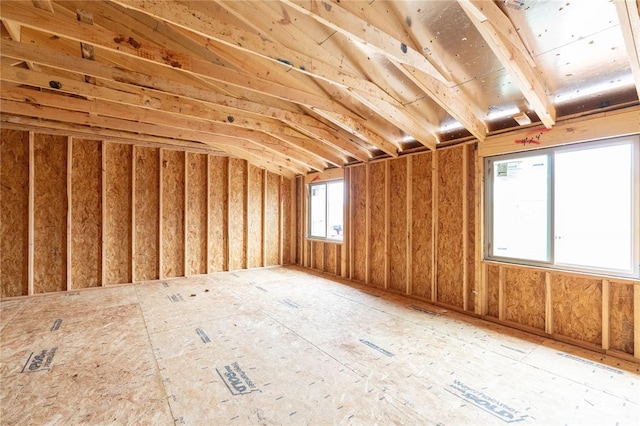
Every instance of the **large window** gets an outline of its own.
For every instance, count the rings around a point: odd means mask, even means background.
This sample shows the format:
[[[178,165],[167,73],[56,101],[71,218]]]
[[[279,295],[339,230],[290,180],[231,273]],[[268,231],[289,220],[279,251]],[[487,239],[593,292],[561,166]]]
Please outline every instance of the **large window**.
[[[487,231],[486,252],[489,259],[630,277],[640,277],[640,144],[638,136],[553,148],[490,158],[486,160],[487,180]]]
[[[333,181],[314,183],[309,184],[309,237],[313,238],[326,239],[341,241],[343,240],[343,180],[335,180]]]

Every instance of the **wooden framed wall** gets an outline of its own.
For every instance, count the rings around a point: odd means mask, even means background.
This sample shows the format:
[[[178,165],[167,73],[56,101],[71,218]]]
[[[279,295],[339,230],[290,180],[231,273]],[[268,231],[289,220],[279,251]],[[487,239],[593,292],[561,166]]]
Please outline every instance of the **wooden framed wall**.
[[[251,266],[273,265],[292,262],[294,210],[295,201],[291,191],[294,181],[249,165],[243,160],[200,153],[44,134],[4,128],[0,132],[0,177],[3,183],[0,190],[0,297],[5,298],[191,275],[247,267],[247,253],[257,254]],[[253,221],[249,228],[247,218]]]

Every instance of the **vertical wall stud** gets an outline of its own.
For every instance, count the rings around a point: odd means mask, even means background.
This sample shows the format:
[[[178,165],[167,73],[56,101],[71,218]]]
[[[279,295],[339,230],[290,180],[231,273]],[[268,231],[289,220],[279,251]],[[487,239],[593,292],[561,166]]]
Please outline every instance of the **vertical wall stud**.
[[[106,286],[106,263],[107,265],[106,259],[107,221],[107,175],[106,171],[107,159],[107,142],[103,140],[101,146],[102,150],[101,155],[102,153],[101,163],[102,161],[101,180],[102,204],[101,208],[102,220],[102,235],[101,258],[101,286]]]
[[[385,247],[384,266],[384,288],[389,289],[390,269],[390,235],[390,184],[390,160],[384,160],[385,165],[384,196],[385,209],[384,242]]]
[[[130,264],[131,270],[131,279],[132,283],[136,282],[136,229],[136,178],[136,146],[132,145],[131,180],[132,183],[131,188],[131,216],[132,220],[131,233],[131,260]]]
[[[163,268],[163,190],[164,186],[163,181],[163,166],[164,156],[162,147],[159,150],[159,216],[159,228],[158,237],[159,241],[158,248],[158,264],[159,268],[158,275],[159,279],[164,279]]]
[[[350,168],[344,168],[343,193],[343,229],[342,234],[343,240],[340,252],[341,253],[340,260],[340,276],[347,279],[349,276],[348,267],[350,255],[350,240],[346,237],[351,225],[350,224],[350,204],[348,200],[350,199]]]
[[[230,234],[230,213],[231,175],[231,163],[229,157],[227,157],[226,164],[226,194],[225,198],[226,202],[226,225],[224,231],[225,248],[224,261],[224,270],[229,271],[230,269],[230,244],[229,240]]]
[[[462,284],[463,288],[463,310],[467,311],[469,309],[468,284],[468,258],[469,254],[468,233],[468,201],[467,197],[468,175],[468,152],[467,145],[462,145],[462,183],[461,187],[462,195],[462,240],[463,244],[462,251],[462,264],[463,280]]]
[[[211,156],[206,153],[206,166],[207,164],[206,173],[206,209],[207,213],[206,228],[206,273],[209,274],[211,273],[211,268],[210,239],[211,221],[210,217],[211,207],[211,199],[210,195],[211,185],[210,186],[211,172],[210,162]]]
[[[353,175],[353,168],[347,168],[349,179],[349,195],[348,199],[349,209],[349,225],[348,230],[349,252],[349,273],[348,277],[350,280],[353,279],[355,263],[354,249],[355,251],[353,226],[354,206],[353,187],[354,185],[352,177]]]
[[[296,212],[297,197],[296,186],[296,179],[295,177],[291,180],[291,184],[289,189],[291,198],[290,201],[290,245],[290,256],[286,263],[295,264],[296,255],[297,251],[297,220],[298,220]]]
[[[608,279],[603,279],[602,282],[602,349],[609,350],[610,344],[610,283]]]
[[[432,225],[431,233],[432,255],[431,259],[432,265],[431,272],[431,300],[435,302],[437,299],[437,251],[438,225],[437,227],[438,219],[438,190],[437,192],[438,184],[438,152],[436,150],[432,152],[432,180],[431,184],[432,190]]]
[[[73,148],[72,150],[73,141],[73,137],[68,137],[67,140],[67,233],[66,274],[67,274],[66,281],[66,290],[68,291],[72,290],[72,180]]]
[[[244,178],[245,182],[244,205],[243,215],[244,219],[243,245],[244,249],[244,260],[243,269],[247,269],[249,264],[249,221],[250,201],[249,190],[250,186],[250,182],[249,163],[246,161],[244,161],[245,167],[245,173]]]
[[[365,182],[366,191],[365,224],[365,238],[366,242],[365,247],[365,284],[370,284],[370,265],[371,243],[371,198],[370,181],[371,183],[370,174],[370,164],[366,162],[365,169]]]
[[[405,290],[406,294],[412,294],[412,288],[413,280],[412,282],[413,258],[412,232],[413,216],[412,212],[413,206],[413,156],[408,156],[407,158],[406,203],[406,281],[406,285]]]
[[[305,267],[310,267],[309,256],[308,257],[309,250],[307,238],[308,232],[308,192],[308,188],[304,181],[304,178],[301,178],[300,181],[301,200],[303,216],[302,219],[302,226],[303,232],[301,237],[302,245],[302,254],[303,258],[301,264]]]
[[[633,304],[634,308],[634,358],[640,360],[640,285],[634,285],[633,288],[634,296],[633,294],[634,302]]]
[[[284,190],[285,192],[284,183],[284,179],[281,174],[279,177],[279,184],[278,186],[279,190],[277,199],[278,201],[278,221],[279,225],[278,236],[278,264],[283,266],[284,262],[284,235],[285,231],[284,214]]]
[[[504,267],[499,265],[499,296],[498,294],[499,300],[499,319],[504,321],[505,317],[505,274]]]
[[[28,206],[28,295],[34,295],[34,254],[35,234],[34,236],[35,224],[34,206],[35,198],[35,172],[34,149],[34,142],[35,136],[34,132],[29,131],[29,183]]]
[[[183,261],[184,265],[184,273],[185,277],[190,276],[189,265],[188,260],[189,256],[188,247],[188,193],[189,184],[188,182],[189,168],[189,163],[188,159],[189,155],[185,150],[183,159],[184,163],[184,189],[183,187],[184,195],[184,210],[183,214],[184,232],[183,240],[184,240],[183,246],[184,248],[183,253],[184,257]]]
[[[267,239],[266,234],[267,226],[266,228],[267,208],[266,204],[267,198],[267,173],[266,169],[262,169],[262,192],[261,196],[262,198],[261,221],[262,228],[261,249],[261,261],[263,268],[267,263]],[[279,233],[280,226],[277,232]]]
[[[475,219],[474,223],[475,235],[475,257],[474,261],[475,269],[475,282],[476,296],[475,300],[476,304],[476,313],[480,315],[487,315],[488,311],[488,298],[486,274],[486,269],[483,265],[484,231],[483,222],[484,224],[484,213],[483,209],[484,203],[484,187],[483,158],[477,157],[475,164]]]
[[[553,319],[552,288],[552,276],[550,272],[545,272],[545,332],[550,335],[554,333]]]

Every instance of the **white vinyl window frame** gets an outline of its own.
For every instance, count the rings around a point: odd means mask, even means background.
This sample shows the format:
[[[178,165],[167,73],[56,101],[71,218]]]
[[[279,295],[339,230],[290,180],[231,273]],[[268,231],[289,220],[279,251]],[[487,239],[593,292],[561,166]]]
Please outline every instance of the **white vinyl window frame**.
[[[344,195],[344,178],[331,179],[308,183],[307,186],[308,193],[307,200],[307,233],[306,238],[310,240],[316,240],[341,244],[344,240],[344,208],[345,204]],[[341,210],[341,229],[339,238],[330,236],[330,222],[329,218],[331,217],[330,210],[329,185],[338,183],[342,184],[342,196],[340,200]],[[315,227],[313,221],[313,213],[314,209],[313,200],[313,196],[314,188],[324,188],[324,217],[325,221],[323,234],[314,232]]]
[[[640,135],[627,136],[568,145],[563,145],[522,152],[486,157],[484,162],[485,188],[485,231],[484,252],[486,260],[586,273],[636,279],[640,278]],[[631,183],[631,264],[628,270],[586,266],[582,265],[578,266],[556,260],[556,203],[555,199],[556,175],[556,155],[567,153],[585,151],[599,148],[612,147],[617,145],[630,145],[632,158]],[[549,171],[547,185],[547,214],[548,226],[546,232],[547,258],[543,260],[533,260],[525,256],[501,256],[494,242],[495,220],[494,207],[495,196],[494,189],[496,174],[495,166],[497,163],[514,161],[547,155]]]

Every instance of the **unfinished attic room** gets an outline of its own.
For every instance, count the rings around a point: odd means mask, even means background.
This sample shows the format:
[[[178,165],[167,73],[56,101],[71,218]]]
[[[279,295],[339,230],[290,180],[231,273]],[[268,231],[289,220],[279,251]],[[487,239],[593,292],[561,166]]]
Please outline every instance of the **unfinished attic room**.
[[[504,425],[640,425],[640,0],[442,0],[436,1],[256,0],[216,1],[120,0],[103,1],[1,0],[0,121],[0,425]]]

